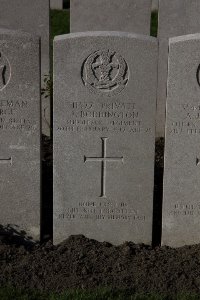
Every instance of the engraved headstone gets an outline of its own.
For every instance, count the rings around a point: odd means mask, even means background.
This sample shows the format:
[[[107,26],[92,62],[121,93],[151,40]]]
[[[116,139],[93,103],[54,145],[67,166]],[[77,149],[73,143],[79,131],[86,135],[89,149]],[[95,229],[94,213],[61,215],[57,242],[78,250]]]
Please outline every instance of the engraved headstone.
[[[164,191],[163,216],[163,227],[162,244],[176,247],[186,245],[200,243],[200,237],[199,233],[200,229],[199,217],[200,215],[200,199],[199,201],[200,190],[200,110],[200,34],[171,38],[169,46],[169,64],[167,110],[165,162]]]
[[[51,9],[63,9],[63,0],[50,0],[50,5]]]
[[[31,34],[39,36],[41,39],[41,82],[43,88],[45,85],[44,83],[45,75],[49,75],[50,68],[49,57],[49,0],[0,0],[0,28],[15,30],[22,30]],[[44,134],[49,135],[50,133],[50,101],[49,97],[43,97],[42,102],[42,130]]]
[[[118,31],[131,32],[150,35],[151,9],[151,0],[94,0],[71,0],[70,13],[70,24],[71,32],[96,31]]]
[[[156,39],[144,36],[125,33],[101,32],[92,33],[86,32],[56,37],[54,45],[54,169],[54,243],[60,242],[72,234],[82,234],[100,241],[107,241],[117,244],[129,240],[151,244],[152,234],[153,183],[154,163],[154,137],[157,77],[157,43]]]
[[[159,49],[158,75],[157,116],[157,122],[156,136],[164,137],[165,121],[166,96],[167,80],[167,72],[168,50],[168,39],[171,37],[179,36],[187,34],[192,34],[200,32],[200,0],[159,0],[159,18],[158,27]]]
[[[7,226],[8,224],[18,231],[24,230],[28,236],[38,240],[40,236],[40,58],[40,46],[39,39],[27,34],[20,32],[0,29],[0,138],[1,142],[0,153],[0,192],[1,196],[0,203],[0,224]]]

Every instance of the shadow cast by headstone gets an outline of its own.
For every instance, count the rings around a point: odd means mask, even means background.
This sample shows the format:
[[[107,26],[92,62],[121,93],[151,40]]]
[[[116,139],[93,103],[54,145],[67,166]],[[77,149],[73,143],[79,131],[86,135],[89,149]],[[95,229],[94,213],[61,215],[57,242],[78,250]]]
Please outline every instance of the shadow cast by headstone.
[[[162,225],[162,209],[163,189],[163,183],[164,163],[164,138],[160,138],[156,140],[156,150],[154,176],[154,191],[153,212],[153,230],[152,243],[153,247],[159,246],[161,245]]]
[[[13,225],[9,224],[5,226],[4,225],[0,225],[0,244],[15,245],[19,245],[20,247],[22,244],[25,248],[29,248],[35,245],[36,243],[31,236],[30,236],[24,231],[20,229],[18,225]]]
[[[53,145],[52,138],[46,137],[48,136],[43,136],[43,144],[42,171],[42,191],[41,212],[41,242],[45,242],[52,239],[53,235]]]

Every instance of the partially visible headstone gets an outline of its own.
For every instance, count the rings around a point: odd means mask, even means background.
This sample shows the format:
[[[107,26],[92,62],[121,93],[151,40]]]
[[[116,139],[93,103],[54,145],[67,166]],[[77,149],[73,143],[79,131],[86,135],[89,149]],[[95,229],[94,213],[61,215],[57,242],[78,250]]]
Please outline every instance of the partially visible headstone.
[[[54,242],[58,243],[74,234],[83,234],[88,237],[101,241],[107,241],[117,244],[127,241],[150,244],[152,239],[152,222],[153,202],[155,123],[156,96],[157,80],[157,39],[149,37],[125,33],[101,32],[86,32],[56,37],[54,47],[54,181]]]
[[[1,196],[0,205],[0,224],[13,226],[18,231],[24,231],[29,236],[37,240],[40,238],[40,138],[41,134],[40,129],[40,46],[39,39],[28,34],[20,32],[0,29],[0,138],[1,142],[0,153],[0,192]]]
[[[49,75],[50,72],[49,53],[49,0],[0,0],[0,28],[10,29],[17,30],[19,29],[37,36],[41,37],[41,79],[42,87],[44,87],[44,81],[45,75]],[[44,134],[49,135],[50,133],[50,101],[49,97],[42,99],[42,115],[43,121],[42,125]]]
[[[200,212],[200,202],[199,198],[200,192],[200,99],[200,34],[196,34],[170,39],[169,50],[169,64],[167,110],[165,161],[164,192],[163,215],[163,227],[162,244],[174,247],[200,243],[200,224],[199,220]]]
[[[51,9],[63,9],[63,0],[50,0],[50,5]]]
[[[70,11],[70,22],[71,32],[96,31],[118,31],[131,32],[150,35],[151,11],[151,0],[94,0],[71,0]]]
[[[159,2],[159,0],[152,0],[152,9],[153,11],[158,10]]]
[[[172,37],[200,32],[200,0],[159,0],[159,20],[158,24],[159,52],[158,75],[158,80],[157,121],[157,127],[156,134],[159,138],[164,136],[165,120],[166,95],[167,79],[167,71],[168,49],[168,39]]]

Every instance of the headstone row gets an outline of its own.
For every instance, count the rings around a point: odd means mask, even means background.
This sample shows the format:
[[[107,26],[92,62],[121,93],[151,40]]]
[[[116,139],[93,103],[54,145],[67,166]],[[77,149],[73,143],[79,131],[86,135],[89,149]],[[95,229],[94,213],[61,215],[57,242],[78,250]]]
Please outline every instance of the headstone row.
[[[200,210],[198,198],[199,186],[199,106],[200,72],[200,34],[173,38],[169,39],[169,51],[161,61],[162,47],[168,50],[168,39],[173,33],[162,40],[162,21],[160,25],[160,46],[158,62],[158,44],[156,39],[141,34],[149,34],[149,23],[141,21],[141,1],[135,0],[135,5],[138,9],[138,14],[133,19],[134,13],[128,0],[123,5],[123,15],[116,32],[109,31],[77,33],[56,37],[54,44],[54,242],[58,243],[72,234],[82,234],[101,241],[105,240],[117,244],[130,240],[135,242],[150,244],[152,236],[154,166],[157,77],[157,62],[159,65],[158,72],[165,67],[163,83],[167,81],[166,135],[162,242],[167,245],[178,246],[200,242],[198,234],[198,221]],[[9,19],[0,19],[0,45],[0,133],[2,144],[0,152],[0,179],[1,199],[0,222],[4,225],[9,224],[25,232],[36,240],[40,238],[40,169],[41,165],[40,138],[41,133],[40,112],[41,99],[40,91],[40,39],[27,33],[5,29],[17,25],[17,29],[23,29],[20,21],[6,5],[5,1],[0,1]],[[72,7],[71,31],[86,30],[107,30],[118,25],[108,20],[116,6],[111,2],[113,10],[107,11],[98,21],[104,25],[99,28],[95,9],[87,15],[88,22],[81,21],[74,23],[77,11]],[[198,22],[186,13],[189,28],[198,28]],[[152,1],[144,1],[143,5],[147,8],[145,20],[150,20],[149,9]],[[190,13],[199,11],[195,1],[191,3]],[[15,0],[15,13],[24,0]],[[42,75],[46,65],[42,55]],[[41,42],[43,55],[44,53],[45,37]],[[38,8],[39,2],[35,0],[33,8]],[[85,10],[78,1],[72,2]],[[43,28],[41,19],[36,26]],[[138,34],[130,33],[137,27]],[[181,22],[180,29],[176,29],[178,34],[182,32]],[[160,15],[162,12],[162,1],[160,1]],[[126,33],[120,32],[125,27]],[[176,20],[172,13],[171,19]],[[42,36],[41,30],[37,35]],[[168,72],[166,69],[168,58]]]

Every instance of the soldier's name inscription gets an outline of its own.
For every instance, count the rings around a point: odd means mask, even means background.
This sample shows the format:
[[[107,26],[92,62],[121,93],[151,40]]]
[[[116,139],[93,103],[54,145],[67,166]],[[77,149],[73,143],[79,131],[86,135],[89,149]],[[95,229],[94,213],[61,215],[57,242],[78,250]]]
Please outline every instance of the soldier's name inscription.
[[[83,131],[92,132],[98,132],[137,133],[149,133],[153,130],[147,126],[149,125],[142,122],[142,113],[140,113],[140,110],[134,102],[130,102],[126,103],[117,101],[119,102],[104,103],[86,102],[77,102],[67,103],[68,108],[66,114],[65,124],[57,125],[56,131],[62,131],[78,133]]]
[[[168,129],[169,133],[172,135],[186,134],[191,135],[195,135],[200,134],[200,128],[199,124],[200,116],[200,103],[194,104],[187,103],[183,104],[180,104],[179,108],[180,114],[180,119],[172,120]]]
[[[30,108],[30,104],[28,101],[24,100],[7,100],[3,99],[1,100],[0,101],[0,130],[31,130],[35,130],[37,126],[34,123],[31,119],[32,118],[27,118],[26,115],[28,111]]]

